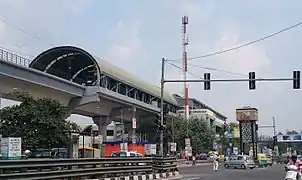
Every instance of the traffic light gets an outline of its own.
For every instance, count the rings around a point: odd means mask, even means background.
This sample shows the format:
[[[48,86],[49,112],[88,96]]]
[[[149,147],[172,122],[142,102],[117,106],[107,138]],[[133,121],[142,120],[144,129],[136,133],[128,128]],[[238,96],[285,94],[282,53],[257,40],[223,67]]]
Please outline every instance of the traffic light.
[[[293,71],[293,89],[300,89],[300,71]]]
[[[256,72],[249,72],[249,89],[252,90],[256,89],[255,73]]]
[[[204,84],[204,90],[210,90],[211,89],[210,82],[210,73],[204,73],[204,81],[205,79]]]
[[[278,142],[276,134],[274,137],[273,135],[273,144],[275,147],[278,143]]]
[[[161,130],[164,130],[166,128],[165,121],[165,115],[163,121],[164,122],[162,126],[161,122],[161,118],[160,114],[156,114],[156,116],[155,123],[157,127]]]

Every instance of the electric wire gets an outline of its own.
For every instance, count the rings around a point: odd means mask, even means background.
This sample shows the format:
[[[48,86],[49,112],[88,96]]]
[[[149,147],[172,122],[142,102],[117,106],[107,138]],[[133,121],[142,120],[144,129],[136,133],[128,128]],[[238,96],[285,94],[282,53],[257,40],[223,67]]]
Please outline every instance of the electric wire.
[[[244,47],[249,46],[262,41],[269,39],[282,33],[288,31],[301,25],[302,25],[302,22],[299,22],[295,24],[286,28],[280,30],[276,32],[270,34],[261,38],[245,43],[237,46],[226,49],[219,51],[203,55],[199,56],[193,57],[188,58],[188,60],[196,60],[205,58],[219,55],[232,51],[240,49]],[[179,61],[183,59],[181,59],[167,59],[167,61]]]

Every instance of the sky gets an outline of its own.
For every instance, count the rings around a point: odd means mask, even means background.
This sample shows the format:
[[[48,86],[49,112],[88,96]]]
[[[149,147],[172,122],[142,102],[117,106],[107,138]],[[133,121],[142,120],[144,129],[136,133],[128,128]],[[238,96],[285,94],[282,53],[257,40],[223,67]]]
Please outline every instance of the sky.
[[[91,0],[54,0],[50,1],[32,0],[0,0],[0,47],[32,59],[40,53],[54,46],[69,45],[80,47],[92,54],[101,57],[152,84],[159,85],[160,75],[161,58],[178,59],[182,57],[182,42],[181,17],[185,15],[189,17],[188,34],[189,39],[188,56],[193,57],[207,54],[236,46],[265,36],[302,21],[302,1],[296,0],[289,1],[271,0],[262,1],[258,0],[249,1],[233,0],[224,1],[212,0],[144,0],[113,0],[109,1]],[[213,83],[210,91],[204,91],[202,83],[195,83],[189,84],[189,95],[200,100],[228,117],[228,121],[235,121],[235,109],[248,105],[259,109],[259,125],[270,125],[274,116],[276,120],[277,131],[285,131],[289,129],[302,130],[300,113],[302,102],[302,91],[292,89],[292,82],[275,82],[257,83],[255,92],[248,90],[248,82],[238,83]],[[215,70],[208,70],[194,66],[189,66],[188,71],[197,76],[188,76],[189,80],[203,77],[203,73],[210,72],[213,79],[248,78],[248,72],[255,71],[258,78],[280,77],[291,78],[293,70],[301,70],[302,66],[302,41],[301,26],[256,44],[216,56],[189,61],[190,64],[231,72],[227,73]],[[182,79],[182,71],[174,67],[167,65],[165,79]],[[166,84],[166,92],[183,94],[183,84],[179,83]],[[71,119],[79,123],[93,123],[90,118],[73,115]],[[3,107],[16,103],[3,99]],[[261,130],[271,134],[271,129]],[[178,67],[182,64],[176,61]]]

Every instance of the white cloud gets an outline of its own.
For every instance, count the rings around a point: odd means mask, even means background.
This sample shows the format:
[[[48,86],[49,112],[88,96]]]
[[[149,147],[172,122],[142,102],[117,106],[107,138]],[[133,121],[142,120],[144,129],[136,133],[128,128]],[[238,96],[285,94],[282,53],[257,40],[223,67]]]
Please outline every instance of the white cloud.
[[[110,39],[109,40],[109,46],[107,54],[106,59],[112,63],[130,72],[137,72],[141,69],[141,65],[142,65],[146,62],[147,52],[145,45],[141,38],[140,31],[140,25],[139,21],[133,20],[129,21],[121,19],[117,23],[114,29],[110,30],[109,35]]]
[[[220,61],[216,65],[223,67],[228,70],[240,73],[246,73],[251,71],[255,71],[260,75],[270,75],[271,61],[264,50],[264,49],[255,44],[254,45],[246,47],[230,52],[225,53],[217,57],[217,62]],[[244,42],[240,41],[240,33],[234,28],[230,27],[230,29],[224,31],[219,41],[216,43],[216,47],[217,51],[227,49],[231,47],[235,47],[244,43]]]
[[[131,61],[135,60],[134,57],[138,56],[143,48],[143,44],[139,36],[139,23],[134,21],[130,22],[126,22],[122,20],[120,20],[112,31],[109,32],[111,38],[112,44],[111,48],[109,50],[108,56],[119,61]]]
[[[6,33],[6,27],[4,23],[0,22],[0,41],[3,41],[5,39]]]

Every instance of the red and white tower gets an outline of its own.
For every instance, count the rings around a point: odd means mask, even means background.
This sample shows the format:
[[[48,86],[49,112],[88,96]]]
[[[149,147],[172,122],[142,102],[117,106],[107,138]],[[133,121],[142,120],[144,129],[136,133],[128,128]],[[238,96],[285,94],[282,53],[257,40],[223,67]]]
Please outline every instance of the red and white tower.
[[[187,16],[183,16],[182,19],[183,38],[182,44],[183,46],[183,75],[184,81],[188,80],[187,79],[187,53],[188,39],[187,28],[188,22],[188,18]],[[186,120],[189,120],[189,95],[187,82],[185,82],[184,83],[184,89],[185,107],[185,116]]]

